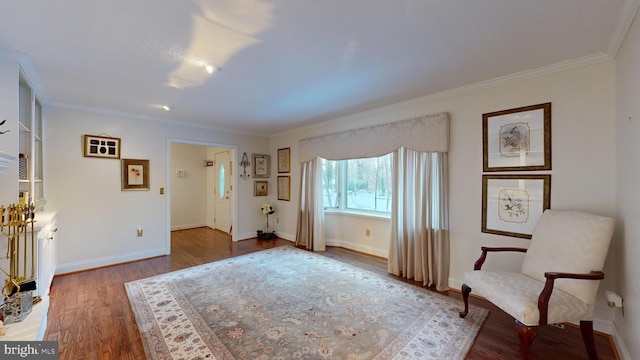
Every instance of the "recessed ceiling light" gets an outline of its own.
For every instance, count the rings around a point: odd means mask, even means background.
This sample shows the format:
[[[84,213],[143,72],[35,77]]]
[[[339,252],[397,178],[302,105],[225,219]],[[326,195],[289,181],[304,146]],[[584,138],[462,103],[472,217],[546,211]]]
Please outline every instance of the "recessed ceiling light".
[[[166,111],[170,111],[174,109],[174,107],[167,105],[162,105],[161,108]]]
[[[208,63],[203,63],[202,65],[209,74],[213,74],[214,72],[218,72],[222,69],[220,68]]]

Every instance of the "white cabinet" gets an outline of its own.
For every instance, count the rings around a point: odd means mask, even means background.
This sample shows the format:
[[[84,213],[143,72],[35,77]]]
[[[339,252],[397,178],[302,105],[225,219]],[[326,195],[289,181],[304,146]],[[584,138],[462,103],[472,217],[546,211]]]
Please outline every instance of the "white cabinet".
[[[57,243],[56,236],[58,232],[55,213],[40,212],[36,214],[36,225],[37,246],[36,257],[37,267],[36,274],[37,272],[36,284],[37,286],[35,295],[39,295],[43,297],[47,296],[54,276],[57,264]]]

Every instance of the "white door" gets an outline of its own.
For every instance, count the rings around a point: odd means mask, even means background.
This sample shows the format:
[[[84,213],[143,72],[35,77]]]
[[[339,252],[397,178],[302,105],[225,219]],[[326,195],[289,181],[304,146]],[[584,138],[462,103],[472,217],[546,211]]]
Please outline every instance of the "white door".
[[[225,151],[214,154],[214,203],[215,211],[214,224],[215,228],[225,232],[226,233],[231,231],[230,214],[230,206],[232,191],[232,187],[230,173],[230,158],[229,151]]]

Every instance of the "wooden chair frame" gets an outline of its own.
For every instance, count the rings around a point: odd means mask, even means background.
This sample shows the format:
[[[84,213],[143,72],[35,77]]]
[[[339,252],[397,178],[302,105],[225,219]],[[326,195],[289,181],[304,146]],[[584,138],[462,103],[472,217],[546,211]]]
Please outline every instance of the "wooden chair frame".
[[[566,278],[585,280],[602,280],[605,276],[603,272],[599,271],[594,271],[585,274],[554,272],[545,272],[546,281],[545,285],[538,298],[538,307],[540,315],[539,325],[547,325],[547,319],[549,300],[552,293],[555,279]],[[518,332],[521,343],[521,354],[523,359],[527,359],[529,354],[529,349],[537,333],[537,326],[527,326],[515,319],[516,328]],[[586,321],[580,320],[580,326],[581,332],[588,356],[590,360],[597,360],[598,358],[594,340],[593,327],[593,321]],[[482,254],[474,264],[474,271],[480,270],[486,259],[488,252],[527,252],[527,248],[507,247],[481,247]],[[459,313],[460,317],[464,318],[468,313],[468,298],[472,290],[468,285],[463,284],[461,290],[464,303],[464,310]]]

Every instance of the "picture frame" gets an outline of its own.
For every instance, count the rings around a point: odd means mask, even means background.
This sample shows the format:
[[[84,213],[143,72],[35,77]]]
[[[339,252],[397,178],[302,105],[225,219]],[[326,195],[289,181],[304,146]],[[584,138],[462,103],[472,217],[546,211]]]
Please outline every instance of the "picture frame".
[[[277,199],[280,200],[286,201],[290,201],[290,176],[278,176],[277,179]]]
[[[253,166],[252,170],[253,174],[252,174],[254,178],[270,178],[270,155],[260,154],[252,154],[252,158]]]
[[[290,148],[288,147],[286,148],[282,148],[277,150],[278,164],[278,173],[289,173],[290,171]]]
[[[482,223],[481,232],[522,238],[531,239],[534,228],[543,212],[550,207],[551,174],[537,175],[521,175],[512,174],[508,175],[482,175]]]
[[[133,159],[121,159],[121,184],[123,191],[136,190],[150,190],[150,183],[149,160]]]
[[[551,170],[551,102],[483,114],[483,172],[508,171],[518,171]]]
[[[260,180],[261,181],[254,181],[254,196],[267,196],[268,194],[268,181],[264,181]]]
[[[120,159],[121,138],[118,138],[101,136],[91,135],[84,135],[83,148],[83,153],[84,157],[107,158],[116,159]]]

